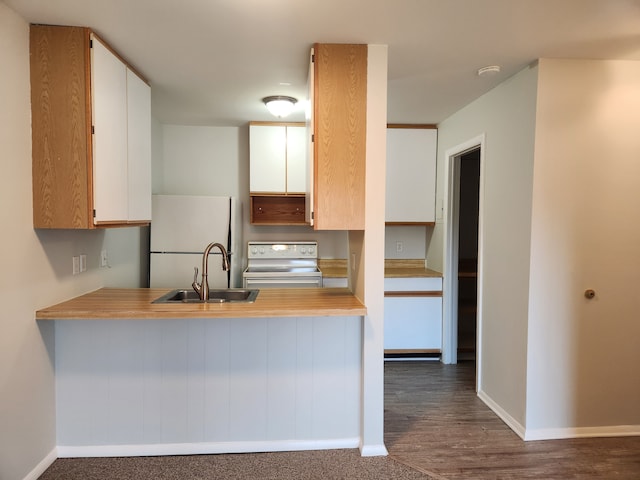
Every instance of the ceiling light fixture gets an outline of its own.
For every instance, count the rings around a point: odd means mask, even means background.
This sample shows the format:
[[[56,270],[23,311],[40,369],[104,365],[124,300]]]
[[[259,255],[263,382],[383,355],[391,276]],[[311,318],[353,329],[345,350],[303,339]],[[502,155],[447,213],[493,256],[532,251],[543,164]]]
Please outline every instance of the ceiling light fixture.
[[[285,117],[291,113],[294,108],[295,104],[297,103],[297,99],[289,96],[282,96],[278,95],[276,96],[270,96],[263,98],[262,102],[263,101],[269,111],[275,116],[279,118]]]
[[[489,66],[486,66],[482,68],[478,69],[477,74],[478,76],[483,77],[491,76],[495,75],[501,71],[501,67],[497,65],[493,65]]]

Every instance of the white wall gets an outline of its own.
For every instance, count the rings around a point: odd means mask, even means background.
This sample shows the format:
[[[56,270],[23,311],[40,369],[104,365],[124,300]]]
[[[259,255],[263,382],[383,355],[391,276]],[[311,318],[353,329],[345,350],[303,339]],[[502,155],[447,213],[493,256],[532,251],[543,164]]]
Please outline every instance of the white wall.
[[[38,309],[106,285],[138,286],[142,275],[139,252],[146,239],[138,228],[86,232],[62,231],[35,231],[32,226],[30,101],[29,78],[29,25],[0,1],[0,57],[3,63],[0,79],[0,158],[3,174],[0,178],[2,201],[1,222],[3,226],[2,247],[0,251],[1,278],[0,301],[4,308],[0,325],[0,475],[3,480],[23,479],[30,474],[34,479],[54,458],[56,424],[53,369],[54,327],[52,322],[35,323],[34,312]],[[76,276],[72,275],[72,255],[88,254],[88,271]],[[111,268],[98,269],[99,251],[104,248],[108,249]]]
[[[534,438],[623,432],[628,429],[640,432],[640,332],[638,290],[640,283],[640,195],[640,135],[640,62],[556,60],[542,59],[539,70],[530,269],[527,422],[527,437]],[[588,287],[597,291],[594,300],[586,300],[583,293]]]
[[[385,259],[422,259],[426,257],[431,232],[433,231],[433,227],[427,226],[387,226],[385,229]],[[397,242],[402,242],[402,252],[397,252]]]
[[[527,68],[478,99],[447,119],[439,125],[438,158],[437,204],[443,204],[448,164],[444,154],[459,145],[483,134],[485,138],[484,166],[481,180],[484,184],[481,218],[483,225],[480,258],[482,269],[479,280],[483,285],[480,316],[482,321],[479,333],[481,340],[480,383],[479,390],[523,426],[525,421],[526,366],[530,231],[537,68]],[[436,224],[427,261],[430,267],[442,271],[444,248],[442,239],[446,222],[446,211],[442,221]]]

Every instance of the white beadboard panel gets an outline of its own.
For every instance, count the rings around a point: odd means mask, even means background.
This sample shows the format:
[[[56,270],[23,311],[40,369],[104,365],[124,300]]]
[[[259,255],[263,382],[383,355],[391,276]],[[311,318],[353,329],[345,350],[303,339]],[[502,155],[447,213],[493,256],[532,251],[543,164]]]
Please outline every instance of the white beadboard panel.
[[[205,407],[203,415],[204,431],[205,438],[213,442],[224,441],[229,438],[230,430],[230,382],[229,378],[230,366],[230,346],[228,341],[231,324],[237,321],[234,319],[222,319],[215,321],[202,320],[206,325],[205,342],[207,346],[205,354],[205,369],[207,376],[204,394],[204,401]]]
[[[351,439],[360,435],[361,317],[312,317],[308,318],[276,318],[115,321],[56,321],[56,372],[58,435],[59,447],[97,447],[105,445],[143,445],[216,443],[234,445],[292,441],[309,442]]]
[[[101,335],[108,335],[109,341],[114,351],[118,351],[118,355],[106,355],[106,351],[101,354],[105,362],[107,371],[112,372],[107,394],[108,412],[105,419],[108,423],[108,435],[104,442],[111,444],[118,444],[132,438],[137,442],[144,441],[142,433],[143,417],[144,385],[138,380],[143,374],[143,353],[138,347],[142,338],[141,324],[127,325],[122,322],[115,322],[108,332],[102,332]],[[106,328],[106,324],[100,326]]]
[[[266,438],[267,368],[267,319],[252,319],[243,319],[233,323],[229,333],[230,355],[230,363],[229,378],[230,388],[229,397],[230,401],[230,425],[229,440],[234,441],[245,440],[251,441]]]
[[[313,325],[315,322],[307,318],[301,318],[296,320],[297,343],[296,344],[296,382],[295,393],[297,405],[313,405],[313,377],[310,373],[313,367],[314,353],[311,347],[313,340]],[[312,408],[296,408],[295,413],[295,434],[294,438],[313,438],[312,431]]]
[[[165,443],[175,443],[188,442],[187,427],[188,409],[188,328],[191,322],[187,322],[183,325],[177,322],[167,322],[159,326],[163,333],[161,341],[162,353],[162,359],[157,373],[161,376],[160,394],[162,399],[161,406],[161,435],[160,442]],[[155,374],[152,369],[149,374]]]
[[[142,322],[143,334],[139,346],[143,353],[143,369],[144,375],[139,379],[143,387],[143,439],[143,443],[147,444],[157,442],[162,436],[162,413],[163,409],[162,380],[162,375],[156,374],[152,375],[151,372],[157,372],[163,361],[163,354],[162,341],[164,333],[161,323],[153,322],[149,326],[145,323]]]
[[[296,319],[284,318],[279,318],[268,321],[267,358],[267,379],[269,387],[268,391],[266,415],[267,423],[266,439],[295,438],[295,415],[290,414],[296,410],[296,384],[297,374],[295,361],[297,361],[297,324]]]

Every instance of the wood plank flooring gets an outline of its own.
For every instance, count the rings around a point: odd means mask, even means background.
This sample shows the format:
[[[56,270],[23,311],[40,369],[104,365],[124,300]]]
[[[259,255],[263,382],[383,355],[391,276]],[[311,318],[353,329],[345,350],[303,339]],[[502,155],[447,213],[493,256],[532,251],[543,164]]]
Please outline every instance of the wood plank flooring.
[[[457,365],[444,365],[438,362],[386,362],[385,367],[385,443],[390,455],[397,460],[441,480],[472,479],[476,480],[513,479],[601,479],[640,480],[640,437],[594,438],[524,442],[514,433],[475,395],[475,362],[462,362]]]

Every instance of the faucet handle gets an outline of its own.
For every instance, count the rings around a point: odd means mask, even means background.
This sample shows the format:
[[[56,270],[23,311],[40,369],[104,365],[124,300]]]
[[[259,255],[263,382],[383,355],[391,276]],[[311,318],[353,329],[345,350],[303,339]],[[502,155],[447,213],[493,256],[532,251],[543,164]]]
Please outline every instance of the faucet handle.
[[[200,293],[201,288],[201,284],[198,283],[198,267],[194,267],[194,279],[192,285],[193,289],[198,293]]]

